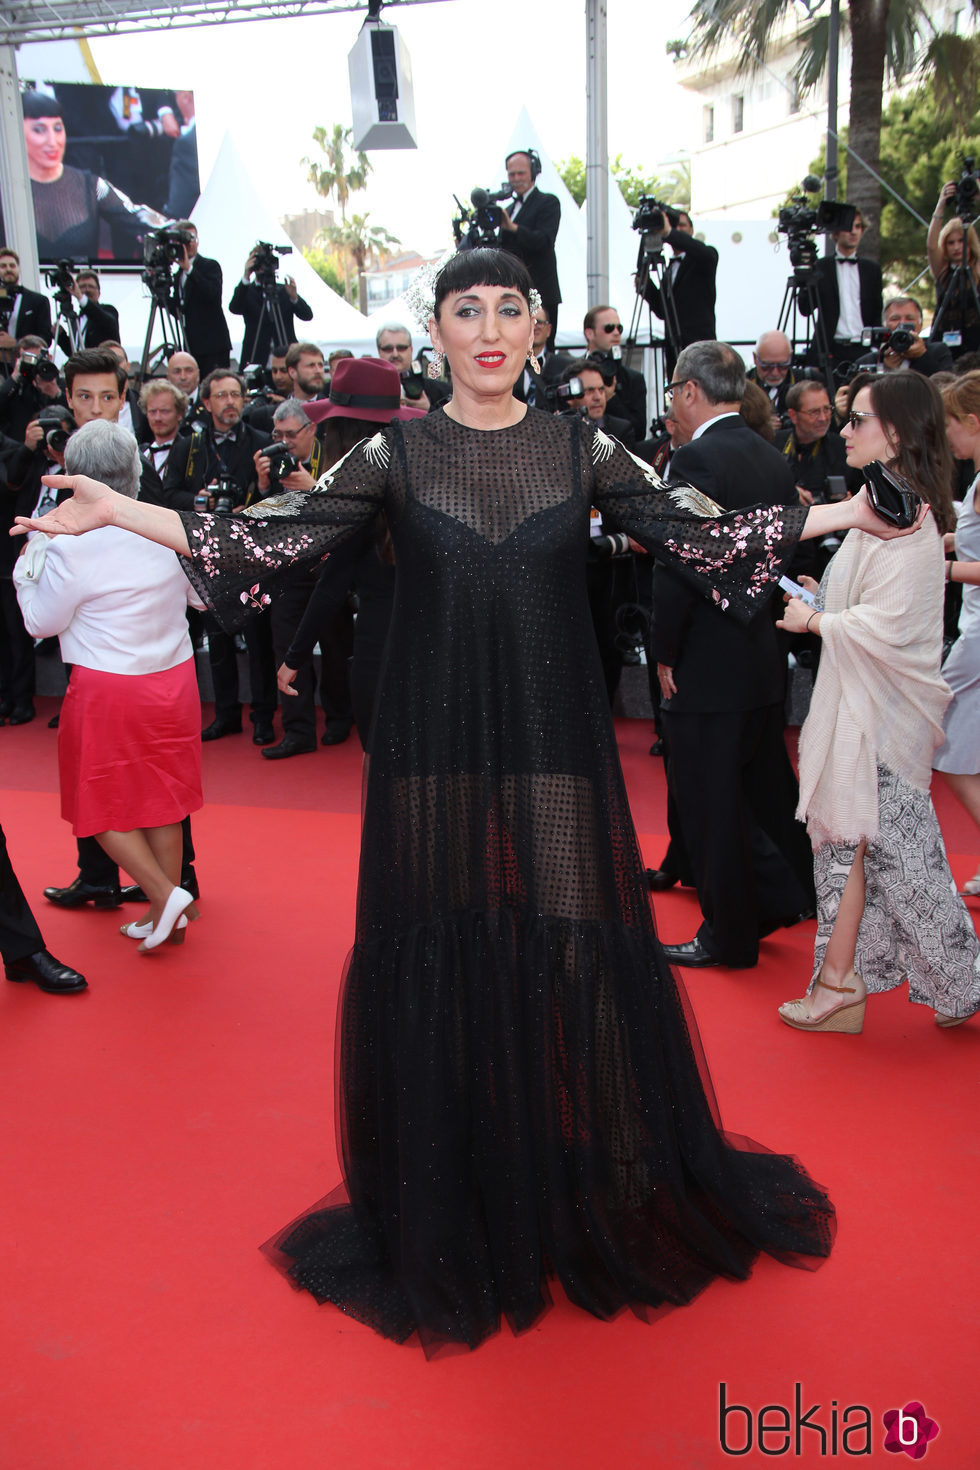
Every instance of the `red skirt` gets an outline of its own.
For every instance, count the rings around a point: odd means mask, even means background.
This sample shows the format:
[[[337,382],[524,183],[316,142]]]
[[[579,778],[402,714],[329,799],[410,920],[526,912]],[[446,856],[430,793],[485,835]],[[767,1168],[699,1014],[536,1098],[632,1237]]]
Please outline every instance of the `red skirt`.
[[[177,823],[203,805],[201,766],[200,705],[193,658],[171,669],[144,675],[119,675],[74,665],[60,715],[58,744],[62,813],[78,838],[108,831],[129,831]]]

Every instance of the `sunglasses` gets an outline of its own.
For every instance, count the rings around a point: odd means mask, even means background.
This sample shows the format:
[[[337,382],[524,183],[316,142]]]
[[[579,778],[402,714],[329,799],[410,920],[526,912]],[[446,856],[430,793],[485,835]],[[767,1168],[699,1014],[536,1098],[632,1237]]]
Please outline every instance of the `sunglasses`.
[[[788,370],[791,364],[789,360],[783,361],[765,361],[757,359],[757,367],[761,370],[769,370],[773,369]]]
[[[622,332],[623,328],[621,323],[607,323],[602,326],[601,329],[604,333],[609,334],[617,332]]]
[[[848,422],[853,430],[857,430],[860,426],[862,420],[877,418],[880,416],[871,412],[863,412],[851,411],[848,415]]]

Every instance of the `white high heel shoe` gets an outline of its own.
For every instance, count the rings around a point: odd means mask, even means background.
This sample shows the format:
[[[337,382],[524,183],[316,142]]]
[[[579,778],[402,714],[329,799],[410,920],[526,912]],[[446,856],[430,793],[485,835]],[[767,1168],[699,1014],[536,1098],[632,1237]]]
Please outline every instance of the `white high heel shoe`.
[[[176,943],[182,942],[184,935],[177,927],[180,918],[186,911],[189,921],[198,917],[193,897],[190,893],[179,887],[174,887],[169,895],[158,923],[142,941],[139,948],[139,953],[149,953],[170,938]]]
[[[139,923],[135,921],[120,927],[120,933],[126,937],[141,940],[149,936],[153,930],[152,922]],[[180,916],[175,927],[175,932],[185,930],[187,926],[188,921],[186,913]]]

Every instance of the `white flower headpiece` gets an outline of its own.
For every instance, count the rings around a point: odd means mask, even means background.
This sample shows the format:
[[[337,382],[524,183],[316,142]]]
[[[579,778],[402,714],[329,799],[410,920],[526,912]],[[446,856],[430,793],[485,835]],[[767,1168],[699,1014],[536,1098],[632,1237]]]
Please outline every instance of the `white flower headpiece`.
[[[428,262],[423,264],[416,273],[405,293],[405,300],[421,330],[428,333],[429,322],[435,312],[435,289],[437,276],[447,261],[452,257],[451,252],[437,262]],[[532,287],[529,296],[529,305],[531,316],[542,306],[542,299],[536,288]]]

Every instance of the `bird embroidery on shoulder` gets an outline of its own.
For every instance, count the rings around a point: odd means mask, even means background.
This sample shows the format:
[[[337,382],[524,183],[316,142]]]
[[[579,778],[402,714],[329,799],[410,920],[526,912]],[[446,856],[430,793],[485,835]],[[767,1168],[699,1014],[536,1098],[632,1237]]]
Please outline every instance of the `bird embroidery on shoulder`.
[[[601,429],[596,429],[591,442],[591,453],[594,464],[602,464],[614,453],[615,445],[614,440]]]
[[[390,450],[384,431],[378,431],[364,446],[364,456],[374,468],[387,469],[390,463]]]
[[[288,491],[260,500],[249,507],[242,513],[252,519],[261,520],[271,517],[289,516],[301,512],[306,504],[309,491]]]
[[[701,518],[712,518],[726,515],[725,509],[702,492],[691,486],[666,486],[667,495],[677,507]]]

